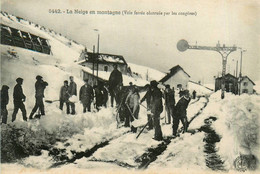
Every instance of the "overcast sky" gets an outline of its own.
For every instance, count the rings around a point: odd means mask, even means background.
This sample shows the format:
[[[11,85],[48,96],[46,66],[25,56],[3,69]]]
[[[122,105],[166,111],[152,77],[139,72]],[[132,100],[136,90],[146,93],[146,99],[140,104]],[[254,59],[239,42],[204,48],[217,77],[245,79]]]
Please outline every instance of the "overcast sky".
[[[256,0],[250,0],[246,1],[240,0],[222,0],[210,1],[206,0],[190,1],[182,1],[178,0],[164,1],[157,0],[149,1],[140,0],[136,1],[124,0],[97,0],[93,1],[85,0],[22,0],[1,0],[1,6],[2,10],[54,30],[92,49],[92,46],[97,44],[97,34],[100,33],[100,52],[123,55],[126,61],[155,68],[163,72],[167,72],[172,67],[178,64],[182,66],[187,73],[191,76],[191,80],[197,81],[200,80],[205,83],[213,83],[214,77],[221,72],[222,66],[222,59],[220,54],[214,51],[192,50],[188,50],[184,52],[179,52],[176,47],[177,42],[181,39],[187,40],[191,46],[192,45],[210,46],[216,46],[217,42],[231,46],[235,45],[247,50],[243,55],[243,65],[242,74],[247,75],[253,80],[260,80],[260,66],[259,62],[260,50],[260,34],[259,11],[260,3]],[[119,11],[126,10],[134,11],[169,12],[196,12],[197,16],[187,16],[171,15],[167,16],[143,15],[106,15],[52,14],[49,13],[49,9],[61,9],[62,11],[78,9],[81,10]],[[234,73],[236,61],[240,59],[240,50],[230,54],[228,58],[227,72]],[[93,30],[98,28],[98,32]]]

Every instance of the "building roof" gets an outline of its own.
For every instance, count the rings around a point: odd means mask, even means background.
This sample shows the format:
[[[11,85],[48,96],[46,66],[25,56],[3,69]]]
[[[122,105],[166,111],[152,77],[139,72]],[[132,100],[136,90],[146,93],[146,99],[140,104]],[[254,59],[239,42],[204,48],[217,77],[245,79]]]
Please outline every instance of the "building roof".
[[[98,56],[99,63],[111,63],[124,64],[128,65],[127,64],[123,56],[119,55],[115,55],[103,53],[98,53]],[[97,53],[87,52],[87,54],[85,54],[85,59],[86,60],[78,62],[80,63],[80,64],[84,62],[93,62],[93,60],[97,54]]]
[[[188,77],[190,77],[190,75],[184,71],[182,67],[179,65],[177,65],[175,66],[170,69],[170,73],[167,73],[166,76],[163,77],[160,81],[160,82],[164,83],[165,82],[173,76],[178,72],[181,70],[186,74],[187,74]]]
[[[242,77],[239,82],[240,82],[247,78],[254,86],[256,84],[247,76],[242,76]]]
[[[235,79],[239,79],[238,78],[234,76],[229,73],[224,75],[226,76],[224,77],[230,77]],[[217,77],[216,80],[218,79],[222,79],[222,75],[221,77]]]
[[[229,73],[225,75],[225,77],[229,76],[230,77],[235,78],[233,79],[239,80],[239,81],[240,82],[247,78],[254,86],[256,84],[247,76],[242,76],[241,80],[240,78],[240,81],[239,78],[234,76]],[[217,80],[222,79],[222,77],[218,77],[217,79],[216,77],[216,80],[219,79]]]

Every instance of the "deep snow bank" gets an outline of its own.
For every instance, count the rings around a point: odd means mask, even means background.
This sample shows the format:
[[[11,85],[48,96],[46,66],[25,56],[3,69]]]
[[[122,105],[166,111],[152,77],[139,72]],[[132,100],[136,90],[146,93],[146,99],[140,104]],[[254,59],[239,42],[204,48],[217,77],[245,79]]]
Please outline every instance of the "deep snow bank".
[[[259,117],[260,109],[260,96],[254,95],[248,95],[244,94],[240,96],[235,95],[228,93],[225,94],[225,99],[221,100],[220,97],[220,90],[209,97],[209,102],[203,113],[190,124],[189,129],[199,129],[204,122],[204,120],[210,117],[215,117],[218,119],[212,123],[212,126],[218,134],[222,137],[221,141],[216,145],[219,150],[218,154],[219,153],[224,161],[227,169],[235,169],[234,164],[240,156],[255,156],[259,163],[260,155],[259,147],[260,139],[259,141],[260,129],[260,121]],[[250,161],[251,164],[255,163],[255,161]]]

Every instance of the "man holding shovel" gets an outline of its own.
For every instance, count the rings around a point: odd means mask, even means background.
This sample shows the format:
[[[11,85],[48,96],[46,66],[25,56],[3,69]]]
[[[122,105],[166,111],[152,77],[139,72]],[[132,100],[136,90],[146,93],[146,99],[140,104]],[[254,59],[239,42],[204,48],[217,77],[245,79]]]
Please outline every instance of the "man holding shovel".
[[[126,116],[125,125],[127,127],[131,126],[130,125],[130,119],[132,123],[135,119],[138,119],[139,110],[140,110],[139,104],[140,96],[137,88],[135,87],[137,86],[133,86],[130,90],[130,92],[127,97],[125,103],[128,109],[128,115]],[[137,128],[132,125],[131,127],[131,131],[134,132],[138,131],[137,130]]]
[[[151,88],[151,111],[153,116],[155,132],[153,140],[161,141],[163,139],[162,134],[160,123],[160,114],[161,114],[163,110],[162,99],[162,93],[158,87],[157,88],[158,82],[154,80],[150,82]]]
[[[151,87],[148,83],[145,87],[145,88],[147,91],[143,98],[141,99],[140,103],[143,107],[142,103],[145,99],[146,100],[147,106],[147,114],[148,126],[148,130],[154,129],[153,128],[153,121],[151,113]]]

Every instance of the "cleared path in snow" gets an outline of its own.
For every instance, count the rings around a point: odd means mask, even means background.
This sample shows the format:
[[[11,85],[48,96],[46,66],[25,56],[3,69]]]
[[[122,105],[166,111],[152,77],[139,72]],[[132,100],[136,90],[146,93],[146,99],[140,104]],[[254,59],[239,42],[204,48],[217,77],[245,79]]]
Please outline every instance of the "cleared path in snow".
[[[104,162],[117,164],[119,166],[129,168],[134,168],[138,169],[148,168],[149,164],[156,160],[158,156],[166,150],[168,145],[172,141],[171,134],[172,130],[171,125],[162,125],[162,130],[164,134],[164,140],[159,142],[152,139],[154,131],[149,131],[145,130],[143,134],[136,140],[136,134],[132,133],[128,133],[121,136],[108,142],[107,145],[97,149],[89,158],[81,159],[81,161],[85,159],[86,166],[90,162]],[[192,120],[201,113],[206,106],[208,101],[205,97],[201,97],[200,99],[190,104],[188,114],[188,120]],[[74,162],[77,163],[77,161]]]

